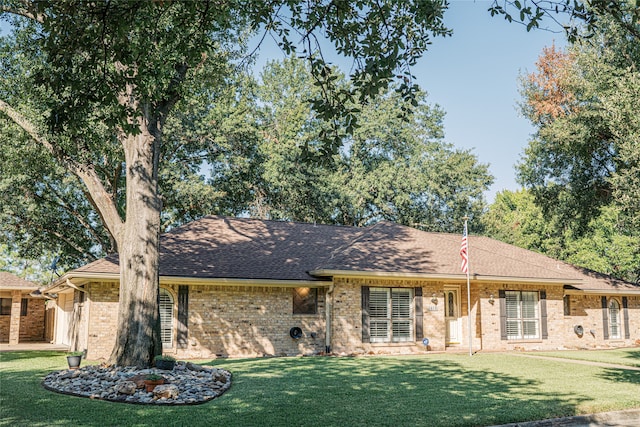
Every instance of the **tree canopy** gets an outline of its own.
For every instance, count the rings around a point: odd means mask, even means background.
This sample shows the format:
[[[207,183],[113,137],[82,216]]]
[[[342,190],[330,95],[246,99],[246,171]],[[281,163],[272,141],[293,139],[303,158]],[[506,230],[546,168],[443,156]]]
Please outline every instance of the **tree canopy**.
[[[551,48],[544,51],[538,63],[538,71],[523,79],[523,112],[538,129],[517,169],[520,182],[530,188],[545,211],[554,211],[567,221],[574,221],[580,227],[585,227],[590,220],[598,216],[602,207],[613,203],[622,214],[621,218],[628,233],[634,234],[640,224],[640,119],[636,111],[640,101],[640,44],[626,38],[617,23],[601,21],[603,33],[590,40],[572,45],[567,53]]]
[[[38,145],[60,169],[55,178],[76,179],[83,184],[77,187],[97,214],[120,257],[120,285],[117,340],[110,361],[123,365],[145,366],[162,350],[159,331],[158,292],[158,253],[163,199],[159,189],[161,156],[170,153],[164,150],[164,129],[176,105],[205,81],[211,89],[223,85],[242,49],[244,34],[259,30],[274,32],[287,52],[302,44],[301,53],[310,61],[312,73],[324,96],[315,106],[320,115],[337,126],[345,121],[347,131],[354,129],[352,112],[341,107],[354,99],[364,101],[388,86],[395,76],[401,76],[400,90],[409,100],[417,89],[412,83],[409,67],[424,53],[432,36],[449,34],[441,19],[446,4],[440,1],[377,1],[339,2],[269,1],[263,2],[167,1],[137,2],[113,0],[107,2],[4,0],[0,5],[3,19],[7,14],[15,15],[13,36],[3,39],[1,55],[3,75],[9,76],[0,83],[0,110],[11,133],[20,133],[24,145]],[[339,54],[353,58],[356,64],[352,78],[355,91],[342,91],[334,86],[335,76],[323,60],[315,42],[320,35],[333,43]],[[337,151],[336,130],[326,134],[323,151],[327,154]]]

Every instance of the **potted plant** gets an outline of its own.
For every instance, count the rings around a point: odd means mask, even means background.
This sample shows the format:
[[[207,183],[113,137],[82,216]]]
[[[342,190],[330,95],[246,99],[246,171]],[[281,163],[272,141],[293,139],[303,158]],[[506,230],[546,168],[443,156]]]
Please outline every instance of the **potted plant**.
[[[154,363],[156,368],[164,370],[173,370],[175,366],[177,360],[173,357],[168,355],[157,355],[154,359]]]
[[[67,360],[69,368],[70,369],[78,369],[80,365],[82,357],[83,357],[83,352],[77,351],[75,352],[71,352],[67,353]]]
[[[145,386],[147,392],[152,392],[157,385],[165,384],[164,383],[164,377],[158,374],[149,374],[145,376],[144,381]]]

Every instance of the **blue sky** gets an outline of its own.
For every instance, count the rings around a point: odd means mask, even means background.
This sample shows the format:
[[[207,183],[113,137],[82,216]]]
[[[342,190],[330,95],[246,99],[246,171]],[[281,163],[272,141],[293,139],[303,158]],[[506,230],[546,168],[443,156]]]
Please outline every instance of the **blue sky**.
[[[446,113],[445,122],[445,138],[457,147],[471,149],[481,162],[490,164],[490,171],[496,180],[486,196],[491,202],[496,193],[505,189],[516,190],[520,186],[516,183],[514,166],[523,154],[530,135],[535,131],[526,119],[519,114],[517,104],[520,98],[518,91],[518,77],[520,73],[535,71],[535,63],[543,48],[554,43],[558,47],[567,45],[563,34],[539,30],[528,32],[522,25],[506,22],[502,16],[491,17],[487,11],[490,1],[454,1],[445,15],[445,22],[454,32],[452,37],[435,39],[431,48],[414,69],[419,85],[428,92],[431,103],[439,104]]]

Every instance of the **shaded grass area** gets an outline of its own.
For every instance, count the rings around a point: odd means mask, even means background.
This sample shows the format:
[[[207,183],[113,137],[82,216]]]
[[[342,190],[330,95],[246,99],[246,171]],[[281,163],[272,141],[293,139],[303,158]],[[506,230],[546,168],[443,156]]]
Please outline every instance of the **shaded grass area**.
[[[202,363],[227,369],[233,373],[232,387],[222,396],[208,403],[196,406],[162,407],[119,404],[57,394],[44,390],[39,383],[49,371],[66,368],[64,356],[54,352],[0,353],[0,426],[105,426],[176,426],[181,425],[268,426],[482,426],[587,413],[640,407],[640,372],[628,371],[623,374],[611,369],[499,354],[457,355],[436,355],[393,357],[331,358],[327,357],[215,360]]]
[[[640,367],[640,348],[636,347],[634,348],[625,348],[601,350],[569,350],[546,352],[547,351],[531,353],[536,355],[586,361]]]

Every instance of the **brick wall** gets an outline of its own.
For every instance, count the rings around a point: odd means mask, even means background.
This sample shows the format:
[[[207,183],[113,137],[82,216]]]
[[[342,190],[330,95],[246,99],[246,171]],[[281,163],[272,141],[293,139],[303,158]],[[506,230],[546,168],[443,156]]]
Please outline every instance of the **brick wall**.
[[[334,278],[335,287],[331,296],[333,315],[331,330],[331,350],[337,354],[403,354],[456,349],[466,351],[468,347],[468,333],[466,285],[439,281],[409,280],[388,280],[353,278]],[[316,315],[292,315],[292,289],[282,287],[189,285],[188,335],[186,348],[176,348],[178,300],[178,284],[165,286],[170,292],[174,301],[174,347],[167,352],[174,352],[178,358],[204,358],[230,356],[300,355],[321,353],[325,348],[325,289],[318,290],[318,310]],[[630,339],[604,339],[602,332],[602,312],[600,296],[584,295],[571,295],[571,316],[564,316],[563,286],[543,284],[536,285],[511,283],[472,283],[471,305],[473,350],[545,350],[583,348],[606,348],[633,345],[640,337],[640,296],[628,297]],[[422,288],[423,297],[423,335],[429,339],[429,345],[426,349],[421,341],[404,343],[362,343],[361,286]],[[499,290],[546,291],[548,339],[520,341],[501,340]],[[108,358],[115,341],[118,288],[117,283],[87,284],[89,292],[83,313],[88,318],[88,359]],[[461,341],[456,345],[446,345],[445,339],[444,290],[449,287],[458,288],[460,297]],[[294,325],[303,329],[303,337],[296,341],[289,336],[289,331]],[[581,338],[574,333],[574,325],[583,325],[585,333]],[[493,294],[493,304],[489,301]]]
[[[115,282],[110,283],[91,283],[85,286],[87,294],[83,309],[85,319],[89,322],[87,330],[87,342],[88,346],[87,359],[92,360],[108,358],[115,344],[117,320],[119,285]]]
[[[316,315],[293,315],[293,292],[292,288],[251,286],[189,286],[189,295],[187,348],[178,349],[176,343],[178,300],[178,283],[162,287],[168,289],[174,300],[174,348],[164,350],[181,358],[204,358],[230,356],[304,355],[321,353],[325,347],[324,325],[325,321],[325,298],[323,289],[318,289],[318,306]],[[108,358],[115,343],[117,313],[118,283],[92,283],[86,286],[88,293],[85,309],[88,321],[88,351],[87,358],[91,360]],[[303,337],[297,340],[292,339],[289,334],[290,329],[297,326],[303,330]]]
[[[21,316],[20,323],[20,331],[19,338],[20,342],[27,341],[43,341],[44,337],[45,300],[43,299],[28,298],[27,307],[27,316]]]
[[[18,342],[39,341],[43,341],[44,335],[45,300],[30,298],[26,294],[22,294],[16,297],[15,304],[12,304],[13,308],[17,310],[17,315],[12,318],[18,328],[17,322],[19,322],[19,332],[17,338]],[[12,315],[4,315],[0,317],[0,342],[9,342],[10,331]],[[21,303],[22,298],[27,298],[27,316],[20,316]],[[12,298],[12,294],[2,294],[2,298]]]
[[[249,286],[189,286],[189,296],[188,343],[186,349],[178,349],[177,357],[185,357],[260,356],[310,355],[321,353],[324,349],[325,301],[323,288],[318,290],[318,307],[316,315],[293,315],[293,292],[292,288]],[[292,327],[301,327],[304,336],[297,340],[292,339],[289,333]]]
[[[603,319],[601,301],[601,296],[593,295],[569,295],[571,311],[569,316],[564,316],[564,290],[561,286],[545,285],[505,284],[482,284],[478,286],[480,301],[482,348],[486,350],[548,350],[610,348],[635,345],[636,340],[640,339],[640,297],[628,297],[629,333],[629,339],[624,339],[624,324],[621,339],[605,339],[603,332]],[[500,332],[500,311],[499,290],[546,291],[546,303],[548,338],[522,341],[502,340]],[[574,328],[577,324],[584,328],[584,333],[581,337],[575,333]],[[489,303],[489,298],[493,293],[494,303]],[[624,322],[621,306],[620,321]],[[618,302],[622,305],[621,298],[617,297]]]

